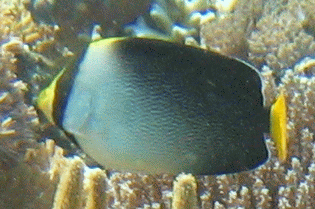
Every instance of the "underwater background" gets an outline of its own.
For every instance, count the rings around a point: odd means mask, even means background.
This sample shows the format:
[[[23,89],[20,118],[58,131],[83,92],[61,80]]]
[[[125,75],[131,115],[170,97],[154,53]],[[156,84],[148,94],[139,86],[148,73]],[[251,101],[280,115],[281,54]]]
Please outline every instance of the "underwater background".
[[[0,23],[0,158],[0,208],[151,208],[294,208],[315,208],[315,145],[314,141],[315,119],[315,41],[315,1],[309,0],[120,0],[0,0]],[[280,92],[284,93],[287,101],[288,157],[284,160],[278,159],[273,141],[267,135],[267,146],[271,153],[270,159],[262,166],[255,170],[242,173],[216,176],[193,176],[189,174],[155,176],[132,173],[123,173],[101,170],[60,133],[40,120],[33,105],[33,99],[43,87],[47,85],[72,55],[83,49],[88,41],[113,36],[132,36],[158,38],[206,48],[241,59],[257,67],[264,78],[265,86],[266,105],[270,106]]]

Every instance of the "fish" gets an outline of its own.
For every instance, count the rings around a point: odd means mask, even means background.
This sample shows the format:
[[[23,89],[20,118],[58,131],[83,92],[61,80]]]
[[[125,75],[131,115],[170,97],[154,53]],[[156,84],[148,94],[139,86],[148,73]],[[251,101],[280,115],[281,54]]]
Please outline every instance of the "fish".
[[[36,101],[36,107],[48,120],[69,135],[82,150],[104,168],[125,172],[136,172],[148,174],[177,174],[183,172],[198,175],[218,175],[252,170],[267,162],[269,154],[265,142],[265,133],[270,133],[270,121],[273,116],[269,108],[265,107],[264,87],[261,76],[257,69],[243,61],[208,50],[163,40],[127,37],[114,37],[91,42],[85,51],[62,69],[50,84],[40,92]],[[273,119],[274,124],[281,120]]]

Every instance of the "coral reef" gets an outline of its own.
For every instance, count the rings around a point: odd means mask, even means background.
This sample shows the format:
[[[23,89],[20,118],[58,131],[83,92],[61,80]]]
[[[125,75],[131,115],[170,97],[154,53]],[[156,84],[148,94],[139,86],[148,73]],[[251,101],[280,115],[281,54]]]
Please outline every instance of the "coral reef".
[[[310,208],[310,204],[314,203],[313,171],[314,163],[314,140],[313,136],[314,130],[313,124],[314,120],[313,115],[314,98],[312,93],[314,88],[313,63],[314,48],[312,28],[309,23],[312,17],[308,14],[311,7],[315,4],[311,1],[270,1],[261,3],[260,11],[250,14],[251,23],[244,26],[240,32],[232,31],[233,35],[226,32],[227,41],[221,39],[222,35],[214,35],[207,30],[217,27],[222,30],[224,26],[225,18],[213,21],[203,25],[201,35],[208,47],[213,48],[218,47],[220,52],[247,59],[261,69],[266,85],[267,107],[271,104],[278,93],[282,92],[286,95],[288,111],[288,153],[289,157],[286,162],[282,163],[274,155],[275,149],[272,142],[268,142],[269,148],[273,153],[268,163],[253,172],[247,180],[251,179],[253,186],[251,204],[250,208],[284,208],[293,207]],[[234,11],[225,16],[238,24],[242,23],[236,19],[241,19],[237,11],[239,6],[245,6],[246,0],[236,5]],[[232,44],[230,36],[243,39],[243,46],[235,48]],[[242,7],[241,12],[246,11],[242,19],[248,18],[248,11]],[[233,207],[228,201],[224,201],[224,206]],[[253,7],[249,2],[246,8]],[[244,174],[237,174],[238,178]],[[241,193],[241,187],[237,189]],[[245,203],[242,207],[248,207]],[[223,203],[219,202],[216,207]],[[222,43],[218,44],[217,39]],[[238,50],[242,51],[239,55]]]
[[[53,209],[70,208],[80,208],[82,207],[83,191],[83,171],[84,165],[83,160],[78,157],[76,157],[72,159],[68,159],[69,161],[68,165],[65,168],[63,172],[60,177],[60,179],[56,193],[55,193]]]
[[[16,0],[13,5],[11,1],[2,1],[0,11],[1,20],[0,27],[1,38],[0,76],[0,181],[2,186],[0,190],[0,208],[61,208],[60,203],[65,202],[64,207],[78,204],[82,208],[172,208],[176,208],[176,199],[192,194],[184,203],[192,202],[189,207],[211,208],[312,208],[315,203],[315,160],[314,125],[315,105],[314,12],[315,1],[309,0],[246,1],[248,0],[228,1],[212,0],[209,5],[202,4],[206,1],[158,1],[151,10],[156,12],[156,19],[152,18],[150,24],[161,27],[159,31],[168,37],[178,22],[190,26],[187,31],[195,32],[173,37],[198,45],[199,28],[201,43],[211,49],[249,61],[259,68],[265,81],[266,86],[265,90],[267,107],[271,105],[278,94],[283,93],[286,97],[288,112],[287,123],[289,144],[287,160],[282,162],[278,159],[273,141],[266,139],[271,156],[268,162],[256,170],[232,175],[193,177],[189,174],[182,174],[176,178],[167,174],[156,176],[109,171],[105,172],[98,168],[89,168],[81,159],[85,155],[66,157],[68,150],[56,146],[54,141],[46,139],[41,131],[44,124],[40,123],[34,107],[26,100],[29,90],[35,94],[47,80],[59,71],[53,67],[60,57],[65,59],[77,50],[75,44],[77,37],[72,41],[73,34],[67,38],[64,26],[49,25],[49,21],[58,22],[58,19],[42,19],[41,14],[35,14],[37,9],[52,6],[40,4],[60,1],[36,1],[31,12],[39,19],[35,23],[29,13],[23,6],[20,1]],[[201,11],[209,11],[204,19],[200,19]],[[198,21],[191,23],[193,12]],[[134,18],[136,13],[143,14],[143,10],[132,12]],[[56,143],[60,138],[53,134]],[[76,16],[71,16],[73,21],[77,21]],[[24,2],[30,8],[31,3]],[[175,14],[170,13],[176,7]],[[122,19],[120,25],[127,20]],[[37,143],[42,140],[46,143]],[[212,8],[217,10],[214,14]],[[104,27],[110,27],[104,23]]]
[[[86,175],[87,182],[84,183],[85,187],[85,191],[88,193],[86,203],[86,209],[105,209],[107,208],[106,187],[106,175],[104,171],[98,168],[92,170],[92,172],[89,172],[87,176]]]
[[[253,1],[239,1],[232,7],[230,11],[225,11],[227,10],[220,11],[220,6],[218,9],[219,11],[217,17],[212,21],[208,21],[201,24],[201,32],[200,30],[201,43],[211,49],[227,55],[237,56],[238,57],[246,60],[248,52],[248,36],[250,32],[254,30],[254,26],[255,22],[257,22],[263,11],[263,6],[265,1],[259,0],[255,0]]]
[[[251,33],[248,40],[249,52],[249,60],[258,66],[267,65],[279,76],[284,74],[284,69],[288,68],[292,68],[297,61],[306,56],[313,54],[315,45],[314,39],[314,35],[308,31],[305,24],[311,20],[309,13],[310,9],[314,9],[314,3],[311,1],[297,1],[292,0],[288,1],[280,1],[276,4],[272,1],[266,3],[264,11],[261,18],[257,22],[255,26],[255,30]]]
[[[187,175],[183,174],[179,174],[174,182],[173,192],[172,207],[174,209],[198,209],[197,188],[197,183],[195,179],[191,174]]]
[[[309,55],[313,55],[314,49],[313,30],[311,24],[313,16],[310,11],[314,8],[314,2],[308,0],[302,1],[288,0],[290,1],[266,1],[257,0],[253,1],[240,1],[234,6],[234,10],[226,13],[213,21],[205,22],[201,27],[201,36],[202,42],[212,49],[216,49],[222,53],[235,56],[240,57],[251,62],[255,65],[259,67],[266,65],[272,69],[279,80],[279,76],[284,74],[283,69],[293,67],[297,60]]]
[[[149,17],[142,17],[138,18],[136,22],[126,27],[126,31],[130,33],[134,36],[143,37],[160,38],[170,40],[176,42],[184,42],[196,45],[198,42],[194,39],[199,37],[200,24],[204,22],[208,22],[214,19],[215,15],[208,2],[204,0],[196,0],[192,1],[182,0],[173,1],[163,0],[158,0],[152,4],[149,14]]]
[[[130,1],[122,0],[52,0],[48,1],[38,0],[30,0],[23,2],[31,13],[36,22],[41,23],[45,23],[51,25],[57,25],[61,28],[61,32],[58,34],[63,38],[59,39],[68,43],[79,34],[90,35],[95,24],[97,24],[101,26],[103,36],[112,36],[123,33],[121,26],[132,21],[140,15],[144,13],[148,10],[151,0],[128,0]]]

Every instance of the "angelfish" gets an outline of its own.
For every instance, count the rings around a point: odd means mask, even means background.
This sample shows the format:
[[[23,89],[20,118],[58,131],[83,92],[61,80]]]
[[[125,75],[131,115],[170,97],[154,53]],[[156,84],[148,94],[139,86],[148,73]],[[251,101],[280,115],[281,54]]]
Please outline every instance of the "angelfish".
[[[50,121],[72,136],[81,149],[98,163],[108,169],[155,174],[167,173],[176,174],[183,172],[201,175],[232,173],[251,170],[263,164],[268,158],[268,152],[264,139],[264,134],[269,132],[270,110],[264,107],[263,85],[259,72],[253,67],[242,61],[207,50],[165,41],[141,38],[110,38],[92,42],[81,57],[72,64],[62,69],[49,86],[38,95],[36,106]]]

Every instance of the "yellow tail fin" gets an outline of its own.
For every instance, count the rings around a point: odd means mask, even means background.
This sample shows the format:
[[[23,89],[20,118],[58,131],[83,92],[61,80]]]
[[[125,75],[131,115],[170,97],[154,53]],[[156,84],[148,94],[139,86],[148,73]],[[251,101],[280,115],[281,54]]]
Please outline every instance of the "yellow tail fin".
[[[275,103],[272,105],[270,114],[270,128],[271,136],[275,143],[279,159],[283,162],[286,161],[288,153],[288,147],[287,149],[288,144],[287,129],[287,112],[285,95],[282,92],[278,97]]]

